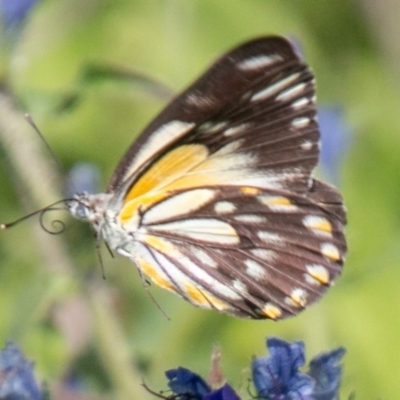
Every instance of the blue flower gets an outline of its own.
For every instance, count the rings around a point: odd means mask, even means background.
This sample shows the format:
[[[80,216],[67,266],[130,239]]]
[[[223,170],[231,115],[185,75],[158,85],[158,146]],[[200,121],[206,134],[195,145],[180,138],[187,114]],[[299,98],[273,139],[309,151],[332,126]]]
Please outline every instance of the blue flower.
[[[235,392],[230,385],[226,384],[220,388],[213,391],[206,382],[198,375],[182,367],[178,367],[180,368],[167,371],[166,375],[169,380],[168,385],[170,387],[174,394],[166,399],[182,400],[241,400]]]
[[[337,106],[326,106],[318,109],[318,118],[321,135],[321,164],[324,172],[333,184],[339,184],[339,170],[340,164],[352,142],[352,130],[345,122],[342,109]]]
[[[301,342],[288,343],[278,338],[267,338],[267,347],[271,356],[267,357],[255,358],[252,363],[252,370],[253,380],[259,397],[263,399],[274,400],[299,399],[304,400],[312,399],[311,395],[315,386],[315,381],[309,376],[297,370],[304,365],[305,361],[304,352],[304,344]]]
[[[168,385],[175,394],[185,396],[191,400],[202,400],[204,396],[210,393],[211,391],[210,387],[207,384],[200,376],[183,367],[179,367],[179,368],[166,371],[166,375],[169,380]],[[192,397],[187,397],[190,395]]]
[[[39,0],[0,0],[0,17],[3,23],[6,30],[10,29],[22,23],[25,19],[29,13],[32,8]]]
[[[340,363],[346,351],[344,348],[339,348],[330,352],[322,354],[316,357],[310,362],[308,374],[315,379],[316,385],[314,392],[314,400],[332,400],[338,398],[338,391],[340,386],[340,382],[342,374],[342,366]]]
[[[94,194],[99,192],[100,174],[99,169],[96,165],[91,163],[79,162],[72,167],[68,174],[67,187],[67,193],[70,198],[75,194],[84,192],[90,194]]]
[[[345,348],[340,348],[320,355],[311,360],[308,373],[303,373],[297,370],[305,364],[304,347],[303,342],[297,342],[289,343],[277,338],[267,338],[267,345],[270,355],[269,357],[255,358],[252,364],[253,381],[259,397],[266,400],[334,400],[339,398],[338,394],[342,372],[342,367],[340,363],[345,353]]]
[[[267,400],[337,400],[339,396],[339,390],[342,373],[341,362],[346,350],[341,348],[319,355],[311,360],[307,374],[298,370],[305,365],[304,343],[300,341],[289,343],[278,338],[267,338],[267,348],[270,354],[268,357],[254,358],[252,362],[252,377],[257,393],[256,398]],[[172,391],[172,395],[164,397],[148,390],[154,394],[168,400],[241,400],[230,385],[226,384],[218,389],[212,390],[208,384],[198,375],[184,368],[180,367],[166,372],[169,381],[168,385]]]
[[[203,400],[240,400],[239,396],[237,395],[230,385],[226,384],[223,387],[212,392],[203,397]]]
[[[18,347],[12,343],[8,343],[4,349],[0,351],[0,399],[5,400],[43,400],[43,395],[33,375],[33,364],[26,360]]]

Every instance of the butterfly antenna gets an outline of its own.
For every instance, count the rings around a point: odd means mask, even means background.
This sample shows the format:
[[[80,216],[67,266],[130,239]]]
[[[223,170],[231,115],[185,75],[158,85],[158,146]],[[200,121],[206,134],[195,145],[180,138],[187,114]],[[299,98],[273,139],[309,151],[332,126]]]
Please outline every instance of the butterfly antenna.
[[[62,203],[64,204],[71,199],[63,199],[38,210],[32,212],[26,215],[8,223],[4,223],[0,224],[0,229],[5,230],[10,228],[18,224],[23,221],[28,219],[38,214],[40,215],[40,223],[42,228],[48,233],[53,234],[57,234],[63,232],[65,228],[65,224],[62,221],[58,220],[53,221],[52,224],[55,229],[52,231],[45,227],[43,220],[45,214],[50,211],[57,211],[66,210],[66,207],[55,207],[56,205]],[[60,229],[56,229],[54,225],[58,224],[62,227]]]
[[[74,184],[68,175],[64,173],[64,168],[60,160],[54,152],[47,141],[45,137],[40,130],[34,121],[30,114],[24,114],[25,119],[34,130],[37,134],[48,151],[52,159],[55,163],[57,167],[59,174],[63,177],[64,191],[66,187],[74,189]]]
[[[26,121],[28,122],[38,135],[42,142],[45,146],[47,149],[53,160],[57,165],[60,171],[63,171],[64,169],[59,158],[58,158],[41,132],[35,123],[33,119],[30,114],[25,114],[24,116]]]

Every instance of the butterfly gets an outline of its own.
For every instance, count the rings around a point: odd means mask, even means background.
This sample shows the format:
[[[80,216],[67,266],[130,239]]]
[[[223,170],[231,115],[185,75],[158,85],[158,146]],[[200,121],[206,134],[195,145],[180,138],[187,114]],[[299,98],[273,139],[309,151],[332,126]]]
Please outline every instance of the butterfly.
[[[72,216],[88,221],[111,249],[132,260],[143,274],[160,287],[175,293],[195,306],[215,310],[244,318],[276,320],[295,315],[321,297],[340,274],[346,251],[344,232],[346,217],[341,195],[335,188],[312,177],[312,173],[318,162],[320,136],[316,116],[314,76],[288,40],[280,37],[265,37],[247,42],[222,56],[196,81],[169,104],[143,132],[127,151],[112,176],[106,192],[93,195],[83,193],[66,202]]]

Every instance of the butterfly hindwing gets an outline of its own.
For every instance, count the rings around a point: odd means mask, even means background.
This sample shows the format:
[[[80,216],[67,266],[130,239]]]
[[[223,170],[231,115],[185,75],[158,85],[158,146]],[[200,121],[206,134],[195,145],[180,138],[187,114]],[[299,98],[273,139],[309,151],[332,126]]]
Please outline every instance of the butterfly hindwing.
[[[177,192],[153,205],[142,215],[141,232],[147,232],[139,238],[141,252],[148,263],[160,272],[153,271],[150,275],[156,280],[163,276],[165,287],[178,293],[195,305],[207,308],[214,308],[243,317],[279,319],[296,313],[319,298],[340,273],[346,248],[343,232],[344,214],[332,212],[332,206],[342,210],[340,196],[329,186],[315,180],[315,191],[318,195],[318,201],[286,191],[268,190],[251,187],[206,187]]]

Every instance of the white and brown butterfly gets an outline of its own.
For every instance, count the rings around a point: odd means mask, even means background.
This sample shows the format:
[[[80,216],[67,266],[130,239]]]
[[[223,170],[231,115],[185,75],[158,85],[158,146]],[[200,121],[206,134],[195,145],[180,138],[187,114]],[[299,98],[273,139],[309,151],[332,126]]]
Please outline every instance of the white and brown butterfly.
[[[80,194],[66,204],[73,216],[88,221],[112,249],[129,258],[157,285],[175,293],[196,306],[216,310],[237,316],[256,319],[269,318],[275,320],[294,315],[319,298],[340,274],[346,250],[344,232],[345,214],[341,196],[334,188],[313,178],[311,174],[318,161],[320,137],[316,117],[314,78],[308,67],[286,39],[278,37],[265,37],[245,43],[222,56],[197,81],[170,103],[144,131],[122,159],[112,177],[106,193],[92,195]]]

